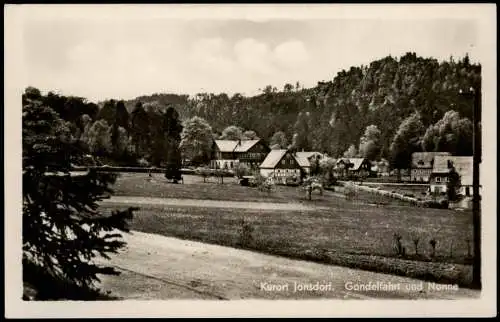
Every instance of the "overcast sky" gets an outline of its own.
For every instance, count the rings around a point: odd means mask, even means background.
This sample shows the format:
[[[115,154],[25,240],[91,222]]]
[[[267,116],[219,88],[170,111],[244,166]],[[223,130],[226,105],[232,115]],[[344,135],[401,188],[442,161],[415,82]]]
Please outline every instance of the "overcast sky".
[[[447,60],[450,56],[462,57],[468,52],[473,61],[480,61],[477,20],[465,17],[453,18],[404,16],[399,18],[383,19],[379,16],[371,15],[345,19],[346,15],[329,17],[320,15],[291,18],[285,15],[255,19],[247,16],[217,16],[215,9],[186,19],[186,15],[181,17],[124,13],[117,12],[113,15],[74,15],[54,14],[48,18],[41,15],[31,15],[24,20],[22,33],[26,84],[37,87],[44,91],[55,90],[63,94],[79,95],[95,101],[111,98],[129,99],[141,95],[159,92],[194,94],[198,92],[233,93],[238,92],[249,95],[269,84],[281,89],[287,81],[293,84],[297,81],[307,87],[314,86],[318,81],[331,80],[340,70],[370,62],[388,55],[398,57],[411,50],[421,56]],[[155,12],[166,11],[166,7],[156,7]]]

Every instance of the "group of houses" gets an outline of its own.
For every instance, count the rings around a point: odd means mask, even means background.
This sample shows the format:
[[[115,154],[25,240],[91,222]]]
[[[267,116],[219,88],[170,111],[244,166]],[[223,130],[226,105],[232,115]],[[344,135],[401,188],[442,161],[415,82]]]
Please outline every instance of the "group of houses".
[[[319,162],[328,156],[320,152],[312,151],[293,152],[286,149],[272,150],[260,139],[252,140],[214,140],[214,157],[210,165],[213,168],[233,170],[241,164],[245,164],[248,168],[258,170],[264,177],[273,177],[276,183],[285,183],[290,178],[303,178],[309,176],[316,161]],[[460,175],[460,186],[459,193],[469,197],[472,193],[472,156],[453,156],[446,152],[419,152],[412,154],[411,167],[406,170],[406,182],[428,184],[430,193],[446,193],[447,186],[452,168]],[[340,158],[334,161],[334,173],[338,178],[355,179],[365,178],[371,176],[389,176],[389,164],[385,159],[376,162],[363,158]]]
[[[451,174],[453,170],[459,175],[459,181],[460,185],[458,193],[467,197],[472,195],[472,187],[473,181],[472,177],[473,169],[473,156],[453,156],[447,152],[419,152],[412,154],[411,171],[411,181],[425,183],[429,184],[429,192],[435,194],[446,193]]]
[[[327,157],[325,154],[315,151],[309,151],[293,152],[286,149],[272,150],[261,140],[258,139],[254,140],[214,140],[214,157],[210,164],[211,167],[220,169],[233,170],[241,164],[245,165],[251,169],[259,170],[260,174],[266,177],[273,177],[276,183],[284,183],[290,178],[299,178],[301,179],[310,175],[312,171],[313,164],[319,164],[320,161]],[[372,167],[373,165],[368,159],[362,158],[343,158],[336,160],[334,172],[340,177],[347,178],[353,178],[366,177],[373,173]],[[388,163],[386,168],[379,164],[379,169],[388,169]]]

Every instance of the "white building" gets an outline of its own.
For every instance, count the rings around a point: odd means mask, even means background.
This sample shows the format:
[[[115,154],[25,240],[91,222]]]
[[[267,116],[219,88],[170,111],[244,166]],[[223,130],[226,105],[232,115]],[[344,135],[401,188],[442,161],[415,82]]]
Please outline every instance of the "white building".
[[[269,177],[273,178],[275,183],[282,184],[286,183],[287,178],[301,178],[301,168],[297,160],[293,154],[287,150],[271,150],[260,166],[260,172],[262,176],[269,178]]]
[[[449,180],[449,175],[452,168],[460,175],[460,188],[457,193],[464,196],[472,196],[473,170],[473,156],[435,156],[432,172],[430,179],[430,193],[447,193],[447,184]]]

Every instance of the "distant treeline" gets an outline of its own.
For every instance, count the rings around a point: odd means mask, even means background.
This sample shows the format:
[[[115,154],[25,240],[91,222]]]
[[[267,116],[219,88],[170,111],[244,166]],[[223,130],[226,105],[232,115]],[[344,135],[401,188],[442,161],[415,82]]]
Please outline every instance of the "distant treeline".
[[[44,96],[34,88],[28,88],[25,95],[37,96],[69,123],[72,133],[90,153],[112,160],[116,164],[133,166],[142,163],[155,166],[163,165],[168,157],[168,140],[165,134],[168,129],[167,108],[175,108],[183,128],[179,141],[183,158],[196,159],[203,163],[210,159],[212,138],[261,138],[272,147],[324,152],[333,157],[348,156],[363,156],[373,160],[384,158],[390,160],[393,167],[407,168],[412,151],[446,151],[456,155],[472,155],[472,126],[473,102],[470,96],[460,95],[458,91],[472,89],[481,92],[481,65],[471,63],[468,56],[440,62],[435,59],[418,57],[415,53],[408,53],[398,59],[389,56],[366,65],[340,71],[331,81],[319,82],[314,88],[303,88],[299,82],[285,84],[282,89],[265,85],[261,94],[253,96],[201,93],[194,96],[169,94],[155,94],[130,100],[109,100],[95,104],[78,97],[66,97],[50,93]]]

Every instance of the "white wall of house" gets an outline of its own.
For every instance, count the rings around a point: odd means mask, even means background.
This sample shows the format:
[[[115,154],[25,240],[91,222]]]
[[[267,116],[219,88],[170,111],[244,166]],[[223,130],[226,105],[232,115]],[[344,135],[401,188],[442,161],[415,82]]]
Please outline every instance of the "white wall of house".
[[[267,177],[272,176],[272,175],[274,171],[274,169],[265,169],[261,168],[260,171],[260,172],[263,177]]]
[[[216,167],[220,169],[226,169],[226,168],[230,170],[235,168],[239,164],[239,160],[235,159],[231,159],[233,160],[212,160],[212,165],[211,163],[212,168],[215,168]]]
[[[447,186],[446,182],[441,182],[443,183],[431,183],[430,186],[430,192],[433,193],[446,193],[447,191]],[[468,185],[464,185],[466,186],[462,186],[457,190],[457,194],[465,196],[472,196],[472,186]]]
[[[434,183],[430,184],[430,192],[433,193],[444,193],[447,191],[447,187],[445,183]]]
[[[295,175],[296,176],[300,176],[300,169],[275,169],[274,172],[274,176],[277,177],[291,177]]]
[[[432,169],[430,168],[413,168],[415,169],[411,169],[411,181],[424,182],[429,182],[431,173],[432,173]]]
[[[279,181],[283,181],[287,178],[295,176],[300,178],[300,169],[265,169],[261,168],[260,171],[261,175],[265,177],[272,177]]]

